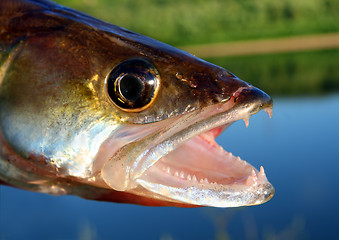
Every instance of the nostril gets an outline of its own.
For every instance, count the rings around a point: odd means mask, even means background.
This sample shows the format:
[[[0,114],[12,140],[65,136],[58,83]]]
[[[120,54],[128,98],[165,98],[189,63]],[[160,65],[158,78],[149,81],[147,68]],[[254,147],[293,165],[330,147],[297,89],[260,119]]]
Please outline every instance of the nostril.
[[[225,69],[223,69],[219,72],[218,77],[222,79],[223,78],[227,78],[232,77],[237,78],[234,74],[229,71]]]

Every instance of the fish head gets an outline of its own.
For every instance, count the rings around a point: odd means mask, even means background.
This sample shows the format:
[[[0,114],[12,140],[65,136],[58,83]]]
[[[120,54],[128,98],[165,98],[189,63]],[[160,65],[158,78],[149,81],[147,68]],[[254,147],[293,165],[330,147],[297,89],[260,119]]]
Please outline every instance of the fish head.
[[[274,188],[268,181],[264,172],[263,167],[259,172],[251,165],[221,148],[214,140],[227,126],[240,119],[248,120],[250,116],[265,108],[269,113],[272,108],[272,99],[264,92],[243,81],[227,70],[197,58],[191,55],[158,42],[147,39],[144,45],[138,45],[138,52],[143,54],[133,59],[125,60],[119,64],[125,65],[147,65],[153,75],[150,79],[155,82],[157,88],[149,105],[144,108],[126,109],[118,105],[114,96],[109,98],[122,112],[118,113],[125,118],[127,124],[117,132],[123,136],[129,136],[128,142],[114,152],[112,146],[121,141],[121,137],[112,137],[103,144],[103,152],[99,151],[98,157],[105,156],[105,160],[98,160],[97,163],[103,163],[100,167],[103,180],[113,189],[162,200],[197,205],[224,207],[229,207],[260,204],[267,201],[273,196]],[[115,80],[117,75],[114,70],[107,76],[107,94],[115,91],[110,88],[111,75]],[[132,75],[135,69],[131,68]]]
[[[16,166],[15,171],[33,172],[20,181],[11,180],[16,173],[4,179],[13,184],[24,181],[39,187],[34,190],[59,194],[74,194],[93,199],[140,203],[137,198],[150,199],[154,206],[164,202],[169,205],[232,207],[260,204],[269,200],[274,195],[274,188],[268,181],[263,169],[257,170],[253,166],[223,149],[215,142],[215,138],[233,122],[242,119],[248,121],[249,117],[263,109],[272,110],[272,99],[264,92],[241,80],[229,71],[168,45],[116,26],[105,23],[74,11],[46,3],[42,12],[40,6],[20,18],[28,21],[10,25],[13,42],[6,42],[8,65],[5,69],[0,92],[2,141],[6,143]],[[45,18],[46,25],[40,25]]]

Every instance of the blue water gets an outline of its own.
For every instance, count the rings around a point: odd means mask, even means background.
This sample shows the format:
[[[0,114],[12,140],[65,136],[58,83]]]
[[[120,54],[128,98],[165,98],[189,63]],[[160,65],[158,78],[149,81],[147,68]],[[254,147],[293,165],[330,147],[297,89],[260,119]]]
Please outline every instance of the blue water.
[[[249,129],[243,122],[236,122],[217,139],[226,149],[248,161],[257,167],[264,166],[268,177],[277,190],[272,200],[263,205],[233,209],[204,208],[192,209],[149,207],[90,201],[70,196],[57,197],[24,191],[4,186],[0,187],[0,239],[152,239],[168,240],[173,239],[242,239],[333,239],[338,238],[339,228],[339,178],[339,95],[306,98],[287,98],[275,99],[274,113],[272,120],[263,112],[251,117]]]

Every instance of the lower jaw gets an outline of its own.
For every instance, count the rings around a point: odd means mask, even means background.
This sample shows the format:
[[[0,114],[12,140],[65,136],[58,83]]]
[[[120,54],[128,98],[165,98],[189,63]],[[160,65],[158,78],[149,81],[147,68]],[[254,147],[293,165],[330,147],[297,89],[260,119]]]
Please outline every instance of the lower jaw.
[[[274,188],[268,181],[262,167],[259,172],[251,165],[221,148],[213,139],[221,132],[222,128],[219,127],[197,136],[179,147],[159,160],[144,173],[136,182],[148,190],[164,197],[187,203],[198,205],[222,207],[234,207],[248,205],[256,205],[267,201],[274,195]]]
[[[157,183],[148,182],[142,179],[138,179],[137,182],[144,188],[161,196],[160,199],[164,199],[166,200],[171,199],[175,202],[200,206],[223,207],[236,207],[258,205],[266,202],[272,198],[274,194],[274,189],[272,185],[268,183],[256,185],[251,187],[239,187],[235,188],[225,187],[225,189],[217,186],[216,188],[211,187],[207,188],[203,188],[198,186],[194,186],[183,188],[169,186]]]

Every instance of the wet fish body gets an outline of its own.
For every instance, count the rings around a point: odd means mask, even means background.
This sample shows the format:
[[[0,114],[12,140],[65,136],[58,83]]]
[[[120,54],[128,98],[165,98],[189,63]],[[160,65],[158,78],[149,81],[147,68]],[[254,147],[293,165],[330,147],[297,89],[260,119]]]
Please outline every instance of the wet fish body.
[[[0,180],[5,184],[29,190],[59,195],[64,194],[73,194],[89,199],[157,206],[204,206],[231,207],[262,204],[274,195],[274,188],[268,181],[262,167],[258,172],[253,166],[220,147],[214,140],[224,129],[235,121],[243,119],[248,123],[249,117],[263,109],[271,114],[272,100],[266,93],[241,80],[228,71],[168,45],[53,3],[42,1],[10,1],[0,0]]]

